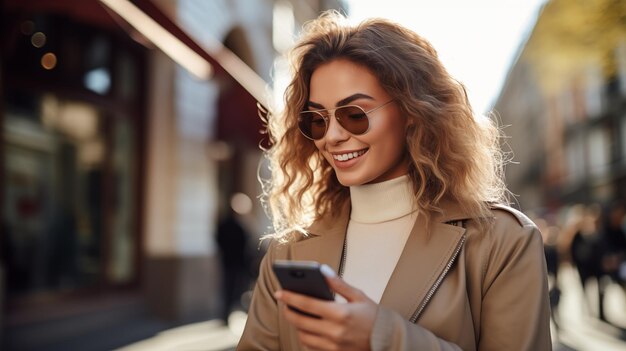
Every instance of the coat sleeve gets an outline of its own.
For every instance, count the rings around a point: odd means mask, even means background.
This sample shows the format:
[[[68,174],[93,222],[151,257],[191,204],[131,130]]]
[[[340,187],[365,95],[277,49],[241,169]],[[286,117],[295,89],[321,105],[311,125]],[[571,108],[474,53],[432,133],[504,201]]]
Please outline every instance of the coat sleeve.
[[[542,238],[540,232],[530,220],[512,223],[513,217],[501,211],[499,215],[509,218],[497,222],[491,246],[483,283],[483,291],[479,345],[478,350],[551,350],[550,321],[547,274]]]
[[[371,347],[372,351],[394,350],[403,351],[417,350],[440,351],[461,351],[460,347],[452,343],[439,338],[431,332],[421,326],[411,323],[396,312],[379,305],[374,327],[371,338]]]
[[[280,350],[279,341],[279,336],[278,313],[277,302],[273,295],[278,288],[278,283],[275,279],[271,268],[277,246],[273,242],[262,260],[260,265],[259,276],[256,283],[244,330],[236,349],[241,351],[250,350]]]

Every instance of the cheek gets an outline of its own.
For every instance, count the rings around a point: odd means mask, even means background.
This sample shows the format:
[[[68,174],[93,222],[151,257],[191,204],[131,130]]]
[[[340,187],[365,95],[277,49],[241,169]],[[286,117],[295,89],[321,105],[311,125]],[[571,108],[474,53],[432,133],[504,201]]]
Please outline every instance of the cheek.
[[[406,148],[408,127],[405,120],[400,119],[397,124],[395,130],[394,140],[396,141],[397,145],[397,147],[401,149],[405,149]]]
[[[405,147],[403,139],[396,138],[390,135],[386,142],[387,143],[382,144],[381,152],[381,156],[386,160],[390,162],[394,162],[403,155]]]
[[[377,156],[384,162],[388,162],[394,164],[400,159],[404,156],[406,148],[405,138],[403,134],[393,133],[389,132],[384,138],[384,142],[379,143],[379,152]]]
[[[382,125],[377,129],[377,133],[371,135],[369,140],[371,144],[377,143],[383,147],[388,152],[395,153],[406,148],[406,130],[402,121],[390,121],[384,125]]]

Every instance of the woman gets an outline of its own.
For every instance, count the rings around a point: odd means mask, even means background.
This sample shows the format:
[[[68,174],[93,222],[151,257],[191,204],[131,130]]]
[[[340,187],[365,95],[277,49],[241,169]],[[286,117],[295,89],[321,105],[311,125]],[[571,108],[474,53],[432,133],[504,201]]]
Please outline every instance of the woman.
[[[268,201],[276,232],[262,265],[239,350],[551,350],[546,270],[541,236],[534,224],[522,214],[501,204],[506,191],[501,178],[503,158],[499,148],[498,131],[488,119],[474,119],[464,88],[447,73],[430,44],[414,33],[389,21],[373,19],[352,27],[337,13],[327,13],[308,24],[292,55],[294,76],[287,90],[285,114],[269,118],[268,129],[274,145],[267,151],[272,171]],[[272,270],[272,262],[278,259],[319,261],[340,274],[327,274],[326,278],[336,295],[336,301],[324,301],[282,290]],[[320,316],[315,318],[286,307]]]

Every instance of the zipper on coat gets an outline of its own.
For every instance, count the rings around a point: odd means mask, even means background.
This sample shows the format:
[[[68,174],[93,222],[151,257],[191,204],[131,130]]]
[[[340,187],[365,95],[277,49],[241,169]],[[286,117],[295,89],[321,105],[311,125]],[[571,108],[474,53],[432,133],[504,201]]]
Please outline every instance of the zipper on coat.
[[[466,235],[464,234],[457,245],[453,254],[442,272],[428,292],[426,296],[423,301],[413,315],[409,321],[412,323],[415,323],[434,294],[453,265],[461,250],[466,239]]]

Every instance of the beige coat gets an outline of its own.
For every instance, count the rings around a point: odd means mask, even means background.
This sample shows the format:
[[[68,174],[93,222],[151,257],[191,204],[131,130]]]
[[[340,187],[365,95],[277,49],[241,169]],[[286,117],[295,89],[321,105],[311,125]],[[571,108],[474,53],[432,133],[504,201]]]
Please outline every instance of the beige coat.
[[[442,216],[434,217],[430,232],[422,216],[418,217],[395,269],[381,299],[371,339],[372,350],[551,350],[547,279],[542,240],[537,227],[522,213],[504,206],[493,206],[493,230],[480,231],[475,221],[469,220],[464,227],[445,223],[468,218],[454,205],[446,205]],[[280,288],[270,266],[275,259],[313,260],[328,264],[337,271],[341,256],[350,210],[348,205],[338,216],[331,220],[317,222],[309,228],[310,236],[294,243],[283,245],[272,244],[262,262],[245,329],[237,350],[304,350],[298,341],[296,331],[279,312],[273,293]]]

